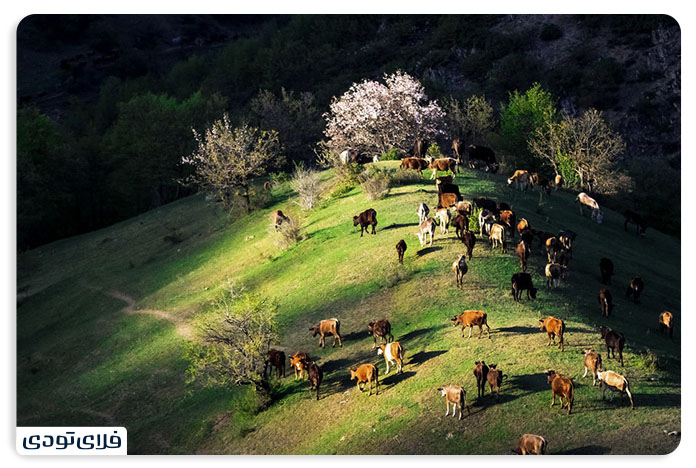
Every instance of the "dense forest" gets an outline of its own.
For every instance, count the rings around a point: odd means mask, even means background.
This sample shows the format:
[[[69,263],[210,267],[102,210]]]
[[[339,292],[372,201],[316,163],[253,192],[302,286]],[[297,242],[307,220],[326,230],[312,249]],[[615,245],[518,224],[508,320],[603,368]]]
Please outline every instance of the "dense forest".
[[[574,116],[590,108],[599,109],[627,144],[620,166],[633,181],[630,191],[599,199],[610,206],[631,208],[645,214],[655,228],[674,233],[679,232],[681,98],[679,25],[668,16],[624,15],[299,15],[295,16],[73,15],[36,15],[25,18],[18,27],[18,76],[17,151],[18,249],[23,249],[111,224],[193,193],[178,182],[188,175],[180,159],[195,149],[194,129],[201,131],[226,112],[234,123],[248,122],[278,131],[285,155],[285,165],[271,168],[276,171],[288,170],[296,160],[313,164],[315,144],[323,138],[324,117],[333,96],[341,95],[355,82],[403,69],[421,81],[430,99],[461,99],[482,94],[500,111],[512,92],[529,90],[536,82],[553,96],[561,110]],[[515,160],[515,152],[496,129],[483,139],[505,159]],[[448,150],[449,136],[438,143]]]

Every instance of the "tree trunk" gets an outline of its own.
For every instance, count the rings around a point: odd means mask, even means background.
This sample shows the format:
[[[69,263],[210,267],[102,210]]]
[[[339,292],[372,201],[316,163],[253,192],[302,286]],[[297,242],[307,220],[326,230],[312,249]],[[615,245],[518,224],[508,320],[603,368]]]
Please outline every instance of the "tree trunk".
[[[244,193],[243,195],[246,201],[247,211],[247,213],[251,213],[251,205],[250,200],[249,187],[248,182],[245,181],[242,185],[243,191],[244,189]]]

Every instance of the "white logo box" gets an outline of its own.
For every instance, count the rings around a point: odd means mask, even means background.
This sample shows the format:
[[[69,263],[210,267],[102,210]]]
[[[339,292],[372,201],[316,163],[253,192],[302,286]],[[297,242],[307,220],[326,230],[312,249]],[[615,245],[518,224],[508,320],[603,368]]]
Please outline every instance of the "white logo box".
[[[16,450],[21,455],[127,455],[127,430],[123,427],[16,427]]]

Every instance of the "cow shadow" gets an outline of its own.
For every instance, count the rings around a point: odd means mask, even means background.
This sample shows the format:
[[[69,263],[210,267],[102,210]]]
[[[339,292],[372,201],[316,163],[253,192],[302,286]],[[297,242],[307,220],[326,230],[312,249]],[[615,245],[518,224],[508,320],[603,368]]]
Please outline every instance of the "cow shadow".
[[[587,445],[585,446],[579,447],[558,452],[554,452],[554,454],[559,455],[602,455],[607,454],[611,452],[611,448],[597,445]]]
[[[347,334],[341,335],[342,342],[345,341],[357,341],[361,340],[370,336],[366,326],[365,330],[363,331],[354,331]]]
[[[409,364],[419,365],[433,358],[443,354],[448,351],[442,350],[438,350],[436,351],[421,351],[415,354],[410,357]]]
[[[632,393],[636,408],[641,407],[669,407],[673,408],[681,406],[681,395],[672,393],[648,394],[642,394]],[[627,396],[625,394],[622,398],[625,405],[630,404]],[[614,399],[618,398],[618,393],[616,393]],[[607,391],[607,399],[609,393]]]
[[[507,386],[515,387],[527,393],[525,394],[534,393],[546,390],[550,388],[548,384],[546,373],[536,373],[534,374],[528,374],[509,376],[506,379]]]
[[[391,387],[415,375],[417,373],[414,371],[402,371],[401,373],[397,373],[392,369],[389,375],[382,376],[380,379],[380,387],[384,381],[385,386]]]
[[[388,226],[382,228],[381,230],[385,230],[396,229],[406,227],[418,226],[418,223],[400,223],[396,224],[392,224]]]
[[[539,327],[534,327],[512,326],[514,327],[496,328],[495,332],[505,333],[518,334],[523,334],[523,335],[540,333]]]
[[[417,338],[423,335],[431,333],[446,327],[446,325],[438,325],[433,327],[427,328],[423,328],[414,330],[398,338],[401,341],[409,341],[413,339]]]
[[[442,247],[426,247],[428,248],[424,248],[417,251],[416,254],[419,258],[429,253],[431,253],[437,251],[442,250]]]

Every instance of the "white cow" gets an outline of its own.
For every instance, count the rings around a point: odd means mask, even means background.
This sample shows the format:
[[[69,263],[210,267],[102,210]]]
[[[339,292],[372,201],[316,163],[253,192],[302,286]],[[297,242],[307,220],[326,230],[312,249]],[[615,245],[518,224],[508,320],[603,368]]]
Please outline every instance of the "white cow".
[[[591,219],[596,220],[598,224],[601,224],[603,219],[603,214],[597,202],[583,191],[577,195],[576,200],[579,204],[581,216],[583,213],[582,206],[583,208],[583,204],[592,210],[591,215]]]
[[[422,248],[425,244],[427,239],[428,233],[430,236],[430,246],[432,246],[433,236],[436,228],[436,224],[433,218],[429,217],[419,225],[419,232],[415,234],[419,237]]]
[[[381,344],[377,349],[377,355],[384,355],[386,366],[386,370],[385,375],[390,372],[390,365],[397,368],[398,373],[402,373],[403,359],[403,349],[398,341],[385,344]]]
[[[627,394],[631,404],[631,409],[634,409],[634,405],[631,393],[629,387],[629,383],[625,377],[613,371],[608,370],[608,371],[597,371],[597,377],[600,382],[600,387],[602,387],[602,399],[604,399],[605,392],[607,388]]]
[[[436,210],[436,216],[440,223],[441,232],[443,235],[448,233],[448,228],[451,218],[450,213],[448,208],[440,208]]]

